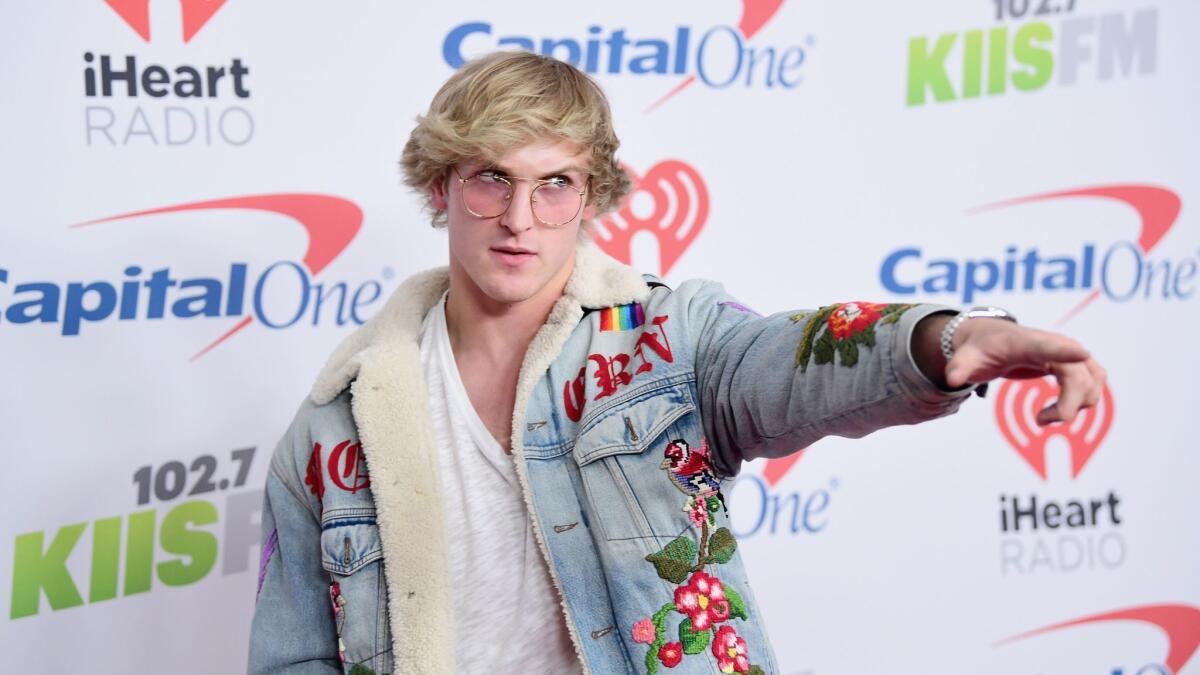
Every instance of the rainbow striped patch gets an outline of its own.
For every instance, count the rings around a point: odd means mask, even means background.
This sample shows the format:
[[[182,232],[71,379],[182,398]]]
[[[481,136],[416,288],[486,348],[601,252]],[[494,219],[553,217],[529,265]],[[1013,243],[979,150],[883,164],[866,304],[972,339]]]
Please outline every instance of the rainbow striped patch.
[[[633,303],[600,310],[600,332],[608,332],[625,331],[635,329],[643,325],[645,320],[643,306],[639,303]]]

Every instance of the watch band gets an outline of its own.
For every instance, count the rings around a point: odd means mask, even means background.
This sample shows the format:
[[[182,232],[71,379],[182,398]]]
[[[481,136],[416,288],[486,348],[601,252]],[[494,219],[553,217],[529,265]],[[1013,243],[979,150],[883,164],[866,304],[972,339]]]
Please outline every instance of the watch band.
[[[947,323],[943,329],[940,339],[941,350],[948,363],[954,356],[953,340],[959,326],[968,319],[977,318],[993,318],[1004,319],[1017,324],[1017,319],[1010,313],[1002,308],[990,306],[973,307],[960,312]]]

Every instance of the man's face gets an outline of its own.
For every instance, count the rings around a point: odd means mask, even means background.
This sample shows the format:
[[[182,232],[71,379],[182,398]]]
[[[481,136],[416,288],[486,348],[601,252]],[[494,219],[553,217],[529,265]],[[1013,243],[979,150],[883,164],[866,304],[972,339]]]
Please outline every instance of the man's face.
[[[530,197],[538,182],[510,178],[517,177],[553,179],[562,185],[563,179],[578,190],[586,189],[588,157],[577,145],[564,141],[547,141],[527,145],[511,151],[492,163],[466,161],[457,165],[444,184],[432,186],[433,205],[447,212],[451,276],[451,283],[472,293],[479,293],[496,303],[513,304],[560,293],[573,268],[575,248],[581,219],[595,216],[589,205],[567,223],[553,228],[540,222],[533,212]],[[458,178],[469,179],[482,172],[487,172],[480,178],[495,186],[498,178],[507,178],[512,186],[511,203],[503,214],[493,217],[479,217],[465,207],[462,192],[465,186]],[[539,206],[539,213],[545,217],[546,206]]]

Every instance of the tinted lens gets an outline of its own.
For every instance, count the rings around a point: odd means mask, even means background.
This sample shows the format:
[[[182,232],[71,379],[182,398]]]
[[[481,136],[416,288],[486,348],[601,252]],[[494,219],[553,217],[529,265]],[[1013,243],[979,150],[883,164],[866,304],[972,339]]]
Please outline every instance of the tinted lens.
[[[473,177],[465,182],[463,186],[463,199],[468,210],[480,217],[496,217],[505,211],[512,196],[512,189],[509,183],[496,177],[482,174]]]
[[[573,219],[578,213],[582,204],[583,196],[573,188],[565,184],[545,183],[535,189],[532,196],[533,210],[536,217],[543,222],[552,225],[562,225]]]

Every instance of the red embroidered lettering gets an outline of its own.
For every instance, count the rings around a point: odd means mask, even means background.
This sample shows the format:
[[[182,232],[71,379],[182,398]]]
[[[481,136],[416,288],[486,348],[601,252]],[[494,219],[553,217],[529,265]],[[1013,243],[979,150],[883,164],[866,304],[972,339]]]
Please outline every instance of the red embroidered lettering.
[[[653,318],[652,323],[659,328],[665,347],[659,342],[658,335],[647,331],[642,333],[638,339],[634,351],[634,355],[642,359],[642,363],[634,374],[652,371],[653,366],[646,358],[643,352],[643,346],[649,346],[660,358],[669,363],[673,363],[673,353],[663,324],[668,320],[668,316],[664,315]]]
[[[569,381],[564,384],[563,395],[564,405],[568,418],[573,421],[578,422],[582,416],[584,404],[584,380],[587,367],[581,368],[577,376],[573,381]]]
[[[304,482],[310,489],[313,494],[317,497],[319,502],[323,502],[323,496],[325,489],[323,477],[320,466],[320,456],[321,444],[315,443],[307,465],[306,476]]]
[[[619,387],[630,383],[632,377],[627,371],[630,360],[629,355],[619,354],[609,359],[599,355],[593,354],[587,358],[597,363],[598,367],[594,375],[597,381],[597,385],[600,390],[593,400],[599,400],[615,393]]]
[[[365,459],[361,450],[361,444],[346,440],[336,445],[329,457],[328,464],[330,478],[334,484],[343,490],[355,493],[370,486],[370,479],[365,470]],[[349,485],[345,482],[350,479]]]
[[[669,316],[663,315],[654,318],[651,323],[658,328],[658,333],[644,332],[638,337],[632,354],[619,354],[609,357],[599,354],[591,354],[587,358],[598,365],[594,374],[598,391],[592,400],[599,400],[617,393],[621,387],[630,384],[637,374],[653,371],[653,366],[644,353],[645,346],[667,363],[673,363],[673,352],[664,325]],[[563,392],[564,408],[569,419],[578,422],[582,417],[585,405],[585,379],[587,366],[585,365],[574,380],[564,383]],[[640,359],[640,364],[633,373],[628,372],[633,358]]]

